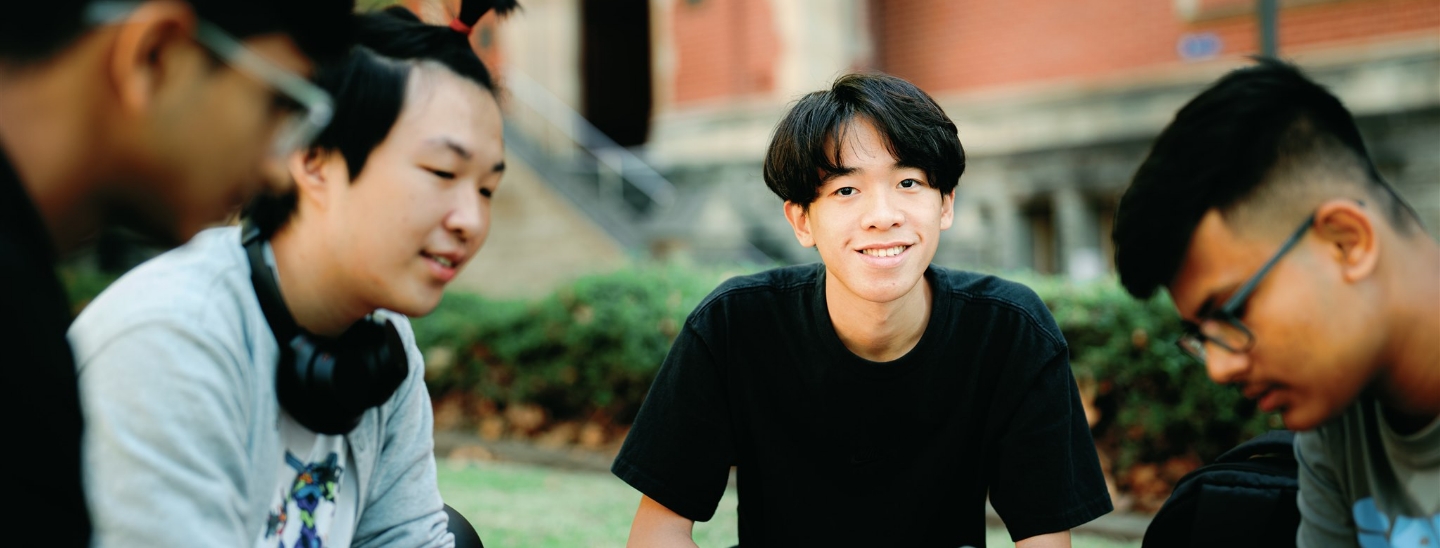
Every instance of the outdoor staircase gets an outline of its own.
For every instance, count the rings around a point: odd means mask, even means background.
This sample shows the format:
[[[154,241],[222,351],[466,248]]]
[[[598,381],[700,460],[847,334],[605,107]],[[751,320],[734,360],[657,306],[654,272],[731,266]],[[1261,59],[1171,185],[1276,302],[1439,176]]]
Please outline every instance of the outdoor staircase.
[[[512,69],[506,72],[505,120],[504,129],[507,149],[535,169],[543,181],[634,256],[648,257],[656,255],[658,249],[679,244],[708,260],[736,260],[764,263],[774,262],[773,258],[742,237],[739,244],[716,249],[695,236],[694,225],[709,197],[706,189],[678,187],[631,150],[616,143],[548,89],[520,71]]]
[[[546,88],[520,71],[511,70],[506,73],[506,107],[505,136],[507,148],[534,168],[545,182],[564,197],[625,248],[638,251],[646,250],[651,243],[650,224],[665,211],[677,205],[678,189],[632,152],[616,143]]]

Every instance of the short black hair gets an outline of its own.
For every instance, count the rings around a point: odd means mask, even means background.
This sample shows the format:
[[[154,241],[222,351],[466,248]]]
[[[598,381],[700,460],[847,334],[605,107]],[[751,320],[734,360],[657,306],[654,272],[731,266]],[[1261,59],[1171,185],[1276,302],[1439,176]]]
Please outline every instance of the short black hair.
[[[868,119],[886,139],[887,147],[901,165],[924,170],[931,185],[945,195],[953,191],[965,169],[965,155],[954,124],[930,96],[906,80],[885,74],[844,74],[829,89],[810,93],[801,98],[777,125],[764,161],[763,176],[768,187],[783,200],[808,207],[817,197],[818,189],[829,175],[844,171],[839,164],[839,151],[847,126],[858,116]]]
[[[238,39],[273,33],[281,33],[289,36],[304,54],[317,62],[326,62],[344,55],[352,43],[351,21],[355,0],[187,0],[199,17],[214,24]],[[84,20],[85,9],[93,0],[45,0],[18,2],[18,6],[6,7],[7,15],[0,19],[0,59],[19,65],[42,61],[63,50],[86,32],[87,26]]]
[[[337,152],[344,158],[351,178],[357,176],[374,148],[384,139],[398,118],[403,106],[412,65],[382,58],[365,48],[357,47],[341,61],[321,66],[316,75],[316,82],[331,95],[335,106],[332,120],[310,145],[309,149]],[[293,189],[285,194],[260,194],[247,205],[243,214],[267,238],[286,223],[297,206],[298,193]]]
[[[1131,295],[1147,299],[1159,287],[1170,283],[1180,268],[1197,225],[1206,212],[1215,209],[1228,216],[1241,205],[1274,207],[1275,187],[1319,184],[1311,178],[1285,176],[1308,165],[1316,165],[1360,188],[1377,201],[1392,225],[1404,230],[1419,218],[1381,177],[1370,158],[1355,121],[1339,100],[1288,63],[1260,57],[1256,64],[1230,72],[1185,105],[1158,137],[1118,204],[1112,236],[1120,281]]]
[[[322,65],[317,73],[316,82],[331,94],[336,107],[332,121],[309,146],[311,150],[338,152],[343,158],[352,181],[361,173],[371,152],[386,138],[403,110],[409,78],[417,62],[435,63],[495,94],[496,88],[491,74],[472,48],[467,36],[448,27],[425,24],[406,8],[395,6],[379,12],[356,15],[354,27],[359,45],[340,62]],[[286,223],[297,207],[298,194],[293,190],[285,194],[258,196],[246,207],[243,215],[267,238]],[[514,3],[465,0],[463,9],[471,9],[477,4],[487,7],[481,14],[498,4],[506,12]]]
[[[473,49],[468,36],[449,27],[426,24],[404,6],[393,6],[377,13],[363,14],[357,17],[355,25],[358,43],[381,55],[397,59],[436,61],[456,74],[474,81],[493,92],[495,87],[492,75]],[[484,7],[483,14],[492,7],[502,14],[515,7],[514,2],[475,0],[463,0],[462,10],[469,10],[478,5]]]

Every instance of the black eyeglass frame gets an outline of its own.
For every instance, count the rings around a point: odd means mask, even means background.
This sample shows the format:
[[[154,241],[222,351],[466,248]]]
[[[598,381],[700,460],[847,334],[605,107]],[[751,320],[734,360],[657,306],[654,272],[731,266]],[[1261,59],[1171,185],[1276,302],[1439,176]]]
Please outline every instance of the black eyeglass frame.
[[[1289,237],[1272,257],[1253,275],[1218,309],[1210,312],[1196,324],[1186,322],[1183,335],[1175,342],[1184,352],[1203,363],[1206,359],[1205,345],[1208,341],[1230,352],[1239,354],[1249,352],[1255,344],[1254,334],[1239,318],[1237,312],[1243,308],[1254,290],[1279,260],[1298,244],[1301,239],[1313,226],[1317,214],[1311,213],[1305,220]],[[1211,329],[1211,333],[1205,333],[1207,325],[1216,325],[1215,321],[1235,328],[1234,333],[1242,337],[1238,345],[1236,340],[1226,341],[1225,333]]]

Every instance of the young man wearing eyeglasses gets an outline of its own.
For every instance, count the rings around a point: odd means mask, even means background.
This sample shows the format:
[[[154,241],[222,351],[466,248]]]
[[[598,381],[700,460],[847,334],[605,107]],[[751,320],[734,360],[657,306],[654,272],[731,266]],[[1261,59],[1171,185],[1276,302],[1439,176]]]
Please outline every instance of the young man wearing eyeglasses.
[[[1287,64],[1265,60],[1233,72],[1188,103],[1159,137],[1120,203],[1113,234],[1120,280],[1135,297],[1146,297],[1163,285],[1187,326],[1180,346],[1205,364],[1214,382],[1237,385],[1265,411],[1277,411],[1297,434],[1296,457],[1300,464],[1300,546],[1433,546],[1440,541],[1440,269],[1440,249],[1409,206],[1377,173],[1351,115],[1335,97]]]
[[[162,242],[182,242],[209,223],[216,222],[263,186],[262,159],[302,144],[325,120],[328,99],[305,80],[313,59],[337,55],[349,48],[348,27],[354,0],[315,0],[304,2],[213,0],[118,2],[48,0],[9,5],[0,21],[0,288],[0,314],[9,319],[0,335],[13,396],[5,398],[8,416],[24,417],[8,435],[35,450],[8,493],[23,503],[4,518],[11,530],[43,530],[49,544],[84,545],[91,529],[80,485],[81,421],[72,354],[64,336],[72,310],[52,267],[57,258],[76,249],[107,224],[125,224]]]

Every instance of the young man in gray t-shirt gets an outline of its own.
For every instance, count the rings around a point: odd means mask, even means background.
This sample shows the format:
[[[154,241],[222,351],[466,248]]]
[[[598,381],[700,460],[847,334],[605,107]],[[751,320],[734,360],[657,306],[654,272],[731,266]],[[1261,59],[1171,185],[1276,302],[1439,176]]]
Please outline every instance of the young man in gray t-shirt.
[[[1180,346],[1204,362],[1213,381],[1240,386],[1265,411],[1279,411],[1288,427],[1297,431],[1301,522],[1297,537],[1299,546],[1435,546],[1440,538],[1440,336],[1440,250],[1411,207],[1379,176],[1350,114],[1335,97],[1287,64],[1263,59],[1258,65],[1234,71],[1187,104],[1158,138],[1119,205],[1113,234],[1121,283],[1138,298],[1164,285],[1187,326]]]

